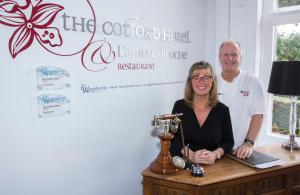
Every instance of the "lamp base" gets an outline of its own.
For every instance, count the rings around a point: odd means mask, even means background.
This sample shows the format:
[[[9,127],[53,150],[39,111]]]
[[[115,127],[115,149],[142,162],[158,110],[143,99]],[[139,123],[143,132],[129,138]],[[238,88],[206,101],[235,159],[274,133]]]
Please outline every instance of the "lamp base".
[[[300,145],[296,142],[293,134],[291,134],[289,140],[288,140],[282,144],[282,148],[289,150],[298,150],[300,149]]]

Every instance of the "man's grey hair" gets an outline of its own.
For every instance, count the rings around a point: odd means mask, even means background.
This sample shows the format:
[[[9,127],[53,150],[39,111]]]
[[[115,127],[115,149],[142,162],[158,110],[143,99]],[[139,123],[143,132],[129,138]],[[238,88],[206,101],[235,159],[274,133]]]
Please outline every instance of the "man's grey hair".
[[[220,45],[219,50],[219,55],[220,57],[222,47],[226,44],[228,43],[232,43],[238,46],[238,47],[240,51],[240,55],[242,55],[242,51],[240,43],[234,40],[232,40],[230,39],[225,41]]]

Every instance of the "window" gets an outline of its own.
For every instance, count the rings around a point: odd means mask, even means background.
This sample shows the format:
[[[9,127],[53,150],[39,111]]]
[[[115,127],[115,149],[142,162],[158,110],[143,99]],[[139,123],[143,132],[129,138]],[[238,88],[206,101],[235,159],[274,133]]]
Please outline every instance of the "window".
[[[278,0],[277,3],[278,8],[288,7],[300,5],[300,0]]]
[[[287,61],[296,60],[300,60],[300,23],[296,23],[294,24],[289,24],[279,25],[275,27],[275,44],[276,54],[273,60]],[[272,119],[272,133],[278,133],[284,135],[289,134],[289,117],[291,100],[290,97],[278,96],[274,95],[272,99],[273,100]],[[299,119],[300,113],[300,104],[298,99],[297,102],[297,116]],[[299,124],[296,129],[296,137],[299,137],[299,132],[300,118],[299,120]]]
[[[297,23],[293,24],[288,24],[280,25],[275,27],[276,31],[274,32],[276,32],[275,37],[276,35],[276,60],[288,61],[295,60],[300,60],[300,23]]]
[[[279,60],[300,60],[300,0],[264,0],[263,3],[262,28],[262,36],[261,38],[262,42],[261,71],[262,83],[265,89],[268,89],[269,77],[272,66],[272,61]],[[283,136],[289,135],[289,119],[291,98],[287,96],[279,96],[268,94],[269,108],[269,112],[267,120],[268,135]],[[297,115],[298,121],[296,131],[296,136],[299,137],[300,115],[300,99],[298,96],[297,105]]]

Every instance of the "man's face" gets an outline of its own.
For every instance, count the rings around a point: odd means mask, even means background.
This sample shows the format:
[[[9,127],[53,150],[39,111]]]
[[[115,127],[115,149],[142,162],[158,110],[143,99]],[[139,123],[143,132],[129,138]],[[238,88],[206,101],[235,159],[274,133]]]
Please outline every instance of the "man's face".
[[[227,73],[234,73],[239,72],[240,68],[241,58],[240,50],[238,46],[236,44],[229,42],[230,43],[225,43],[221,49],[220,50],[219,58],[222,68],[222,72]]]

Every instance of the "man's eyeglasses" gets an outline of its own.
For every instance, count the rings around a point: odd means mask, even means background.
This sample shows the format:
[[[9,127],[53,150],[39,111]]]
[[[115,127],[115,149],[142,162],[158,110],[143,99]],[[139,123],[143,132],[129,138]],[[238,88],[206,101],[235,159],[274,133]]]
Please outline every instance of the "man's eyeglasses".
[[[197,82],[198,82],[202,81],[207,82],[211,81],[212,77],[213,76],[204,76],[202,77],[198,76],[195,76],[191,77],[192,81]]]

